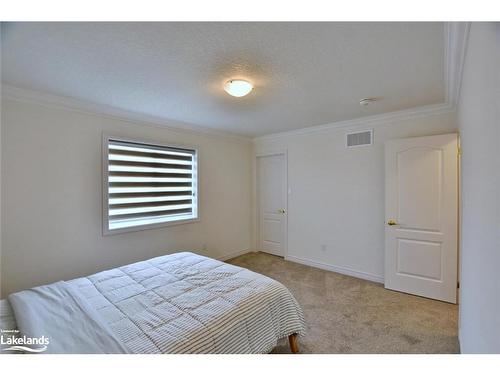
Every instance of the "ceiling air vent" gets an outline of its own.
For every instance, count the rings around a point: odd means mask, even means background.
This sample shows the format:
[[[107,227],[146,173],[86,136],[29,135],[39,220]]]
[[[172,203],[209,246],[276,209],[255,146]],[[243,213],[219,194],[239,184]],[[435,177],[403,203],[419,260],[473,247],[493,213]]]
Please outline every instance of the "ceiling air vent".
[[[372,145],[373,143],[373,130],[365,130],[363,131],[354,132],[348,133],[346,135],[346,144],[347,148]]]

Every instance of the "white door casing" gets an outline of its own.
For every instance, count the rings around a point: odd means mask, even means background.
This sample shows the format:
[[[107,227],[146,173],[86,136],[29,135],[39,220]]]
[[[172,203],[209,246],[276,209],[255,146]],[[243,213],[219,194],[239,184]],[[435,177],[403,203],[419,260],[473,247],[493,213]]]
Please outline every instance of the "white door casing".
[[[385,259],[385,287],[391,289],[449,302],[456,303],[457,289],[457,263],[458,251],[457,244],[458,222],[458,138],[456,133],[433,136],[402,139],[387,141],[385,148],[385,187],[386,215],[385,236],[386,240]]]
[[[259,226],[259,249],[274,255],[285,256],[286,249],[287,211],[287,187],[286,164],[286,153],[257,156],[257,187]]]

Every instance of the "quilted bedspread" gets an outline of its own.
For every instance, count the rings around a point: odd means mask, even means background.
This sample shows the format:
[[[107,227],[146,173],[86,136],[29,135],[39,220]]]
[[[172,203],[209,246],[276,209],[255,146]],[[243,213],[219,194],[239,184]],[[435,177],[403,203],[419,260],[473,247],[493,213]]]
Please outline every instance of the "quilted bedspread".
[[[265,353],[271,351],[279,339],[294,333],[301,335],[306,331],[301,308],[288,289],[275,280],[242,268],[188,252],[183,252],[155,258],[102,272],[86,277],[68,281],[98,313],[102,319],[129,350],[134,353]]]

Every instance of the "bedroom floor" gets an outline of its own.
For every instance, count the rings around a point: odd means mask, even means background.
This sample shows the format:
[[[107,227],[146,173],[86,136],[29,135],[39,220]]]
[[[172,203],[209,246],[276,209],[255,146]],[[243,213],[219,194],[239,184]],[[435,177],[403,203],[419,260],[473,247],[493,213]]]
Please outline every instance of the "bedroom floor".
[[[241,266],[276,279],[287,287],[302,306],[308,328],[307,336],[298,339],[301,353],[459,353],[457,332],[458,306],[451,304],[391,291],[384,289],[383,285],[287,261],[279,257],[260,252],[241,255],[226,262]],[[287,340],[282,340],[272,353],[290,353]]]

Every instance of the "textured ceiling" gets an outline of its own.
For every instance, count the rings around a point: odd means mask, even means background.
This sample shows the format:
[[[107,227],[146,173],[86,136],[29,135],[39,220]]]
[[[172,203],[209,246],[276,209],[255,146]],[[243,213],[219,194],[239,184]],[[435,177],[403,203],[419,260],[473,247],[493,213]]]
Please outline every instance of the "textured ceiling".
[[[444,102],[443,53],[443,23],[7,23],[2,26],[2,81],[19,87],[44,91],[168,119],[175,120],[249,136],[257,136],[430,104]],[[242,98],[229,97],[223,90],[223,83],[231,78],[243,78],[255,83],[255,88],[249,96]],[[373,96],[383,99],[368,107],[359,107],[359,99]]]

